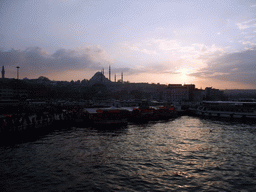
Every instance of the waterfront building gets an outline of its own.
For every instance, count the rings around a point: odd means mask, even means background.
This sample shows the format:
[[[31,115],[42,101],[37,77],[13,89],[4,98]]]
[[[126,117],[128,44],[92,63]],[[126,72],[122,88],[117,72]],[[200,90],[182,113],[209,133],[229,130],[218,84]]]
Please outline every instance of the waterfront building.
[[[201,89],[195,89],[193,95],[193,101],[198,102],[204,101],[203,100],[205,97],[205,90]]]
[[[1,79],[0,82],[0,100],[3,100],[16,98],[27,98],[28,96],[28,92],[24,85],[21,82],[14,79]]]
[[[174,101],[178,102],[185,101],[192,101],[193,99],[193,94],[195,89],[195,85],[193,84],[184,84],[186,85],[178,84],[169,84],[167,88],[164,90],[163,95],[164,100],[170,101],[174,102]]]
[[[14,93],[14,89],[2,87],[0,89],[0,99],[3,100],[13,98],[15,94]]]
[[[205,90],[205,100],[216,100],[214,101],[222,100],[224,96],[224,92],[219,90],[220,89],[215,89],[211,87],[206,87]]]

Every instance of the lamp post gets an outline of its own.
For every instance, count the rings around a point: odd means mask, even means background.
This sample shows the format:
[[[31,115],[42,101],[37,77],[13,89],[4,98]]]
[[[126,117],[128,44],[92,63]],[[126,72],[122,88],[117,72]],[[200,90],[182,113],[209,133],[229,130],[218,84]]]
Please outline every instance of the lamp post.
[[[17,66],[16,69],[17,67],[17,79],[19,79],[19,68],[21,67]]]

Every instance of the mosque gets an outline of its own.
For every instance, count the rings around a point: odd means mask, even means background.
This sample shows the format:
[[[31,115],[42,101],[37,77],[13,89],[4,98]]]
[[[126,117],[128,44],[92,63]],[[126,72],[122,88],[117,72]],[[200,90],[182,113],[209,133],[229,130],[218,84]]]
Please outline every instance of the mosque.
[[[104,70],[103,68],[101,72],[96,72],[94,75],[89,81],[90,84],[101,83],[109,83],[113,82],[111,80],[111,69],[109,65],[109,78],[107,79],[104,74]],[[118,82],[122,82],[123,84],[123,71],[121,74],[121,78],[122,79],[118,80]],[[116,75],[115,73],[115,78],[114,82],[116,82]]]

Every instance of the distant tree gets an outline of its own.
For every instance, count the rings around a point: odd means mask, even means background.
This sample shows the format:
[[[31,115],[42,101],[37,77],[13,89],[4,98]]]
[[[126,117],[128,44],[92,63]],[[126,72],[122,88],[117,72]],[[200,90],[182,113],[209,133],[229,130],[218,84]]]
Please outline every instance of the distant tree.
[[[50,81],[49,78],[42,76],[38,77],[39,80]]]

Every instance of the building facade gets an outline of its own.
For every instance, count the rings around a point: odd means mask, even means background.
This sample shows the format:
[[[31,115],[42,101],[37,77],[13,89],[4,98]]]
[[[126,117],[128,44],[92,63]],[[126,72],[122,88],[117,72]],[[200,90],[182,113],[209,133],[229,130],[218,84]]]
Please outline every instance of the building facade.
[[[164,100],[171,102],[191,101],[193,101],[194,95],[195,85],[193,84],[183,84],[185,85],[179,84],[169,84],[167,88],[163,91],[163,96]]]

